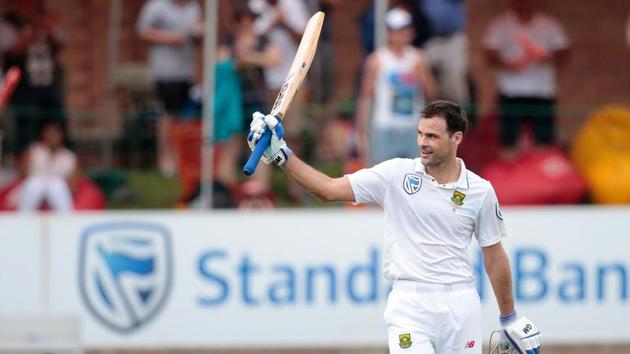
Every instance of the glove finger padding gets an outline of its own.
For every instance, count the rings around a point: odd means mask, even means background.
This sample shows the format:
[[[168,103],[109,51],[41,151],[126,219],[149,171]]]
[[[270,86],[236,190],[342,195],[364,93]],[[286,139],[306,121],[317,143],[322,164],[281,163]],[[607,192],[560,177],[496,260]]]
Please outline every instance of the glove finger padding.
[[[264,133],[267,127],[265,121],[264,122],[265,115],[259,112],[254,112],[252,115],[252,120],[250,124],[250,130],[248,134],[247,139],[248,145],[253,152],[255,146],[258,142]]]
[[[266,123],[267,128],[271,130],[274,135],[281,139],[285,138],[284,137],[284,129],[279,117],[271,115],[267,115],[269,116],[264,117],[265,125]]]
[[[521,317],[513,323],[505,327],[504,330],[505,335],[510,341],[516,350],[521,354],[538,354],[541,343],[541,334],[537,327],[525,317]]]
[[[266,148],[261,159],[264,163],[269,164],[273,162],[279,166],[284,165],[293,152],[289,149],[284,139],[284,129],[280,120],[278,117],[271,115],[266,116],[259,112],[255,112],[252,116],[252,121],[250,124],[250,131],[247,138],[249,147],[253,151],[260,140],[267,130],[271,131],[272,135],[269,145]]]

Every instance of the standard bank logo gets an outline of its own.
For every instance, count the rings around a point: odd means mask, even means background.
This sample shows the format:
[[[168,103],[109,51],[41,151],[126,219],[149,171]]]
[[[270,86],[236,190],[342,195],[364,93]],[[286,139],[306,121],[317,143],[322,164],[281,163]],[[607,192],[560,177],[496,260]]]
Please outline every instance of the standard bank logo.
[[[407,173],[404,178],[403,183],[403,188],[407,194],[411,195],[414,194],[420,190],[422,184],[422,180],[420,176],[411,173]]]
[[[79,286],[82,299],[93,316],[106,326],[121,333],[130,333],[146,324],[157,315],[166,302],[171,288],[173,263],[170,236],[168,230],[160,225],[140,223],[104,223],[85,228],[81,238],[79,268]]]

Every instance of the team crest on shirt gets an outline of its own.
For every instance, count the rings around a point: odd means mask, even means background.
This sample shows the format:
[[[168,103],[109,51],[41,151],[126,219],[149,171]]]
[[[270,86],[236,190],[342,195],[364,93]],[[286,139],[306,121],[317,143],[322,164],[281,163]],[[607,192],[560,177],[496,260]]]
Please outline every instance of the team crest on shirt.
[[[404,333],[399,335],[399,345],[401,349],[407,349],[411,347],[413,342],[412,342],[410,333]]]
[[[452,197],[451,196],[451,201],[456,205],[458,206],[462,206],[464,202],[465,196],[466,195],[458,191],[454,191]]]
[[[422,184],[422,180],[420,176],[419,176],[415,174],[409,173],[405,175],[403,182],[403,188],[407,194],[411,195],[414,194],[420,190]]]

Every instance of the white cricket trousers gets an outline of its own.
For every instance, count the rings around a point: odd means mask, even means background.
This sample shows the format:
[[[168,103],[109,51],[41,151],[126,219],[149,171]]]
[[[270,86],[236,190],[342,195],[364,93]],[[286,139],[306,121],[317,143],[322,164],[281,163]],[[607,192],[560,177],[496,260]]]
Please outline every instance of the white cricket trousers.
[[[396,280],[389,296],[384,316],[388,332],[388,342],[390,354],[408,353],[419,354],[482,354],[481,329],[481,309],[480,300],[473,283],[443,284],[422,283],[413,281]]]
[[[38,210],[41,203],[46,200],[52,210],[59,212],[70,212],[73,208],[73,202],[70,189],[65,179],[61,177],[47,177],[31,176],[25,180],[21,188],[21,193],[18,210],[24,212],[30,212]]]

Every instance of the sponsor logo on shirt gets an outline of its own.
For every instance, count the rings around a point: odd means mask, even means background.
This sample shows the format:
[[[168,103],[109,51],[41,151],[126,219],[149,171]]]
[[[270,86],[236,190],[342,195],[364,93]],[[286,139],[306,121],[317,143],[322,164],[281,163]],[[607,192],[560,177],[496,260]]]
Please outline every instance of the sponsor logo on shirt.
[[[415,174],[409,173],[405,175],[403,182],[403,188],[407,194],[411,195],[414,194],[420,190],[422,184],[422,180],[420,176],[419,176]]]

